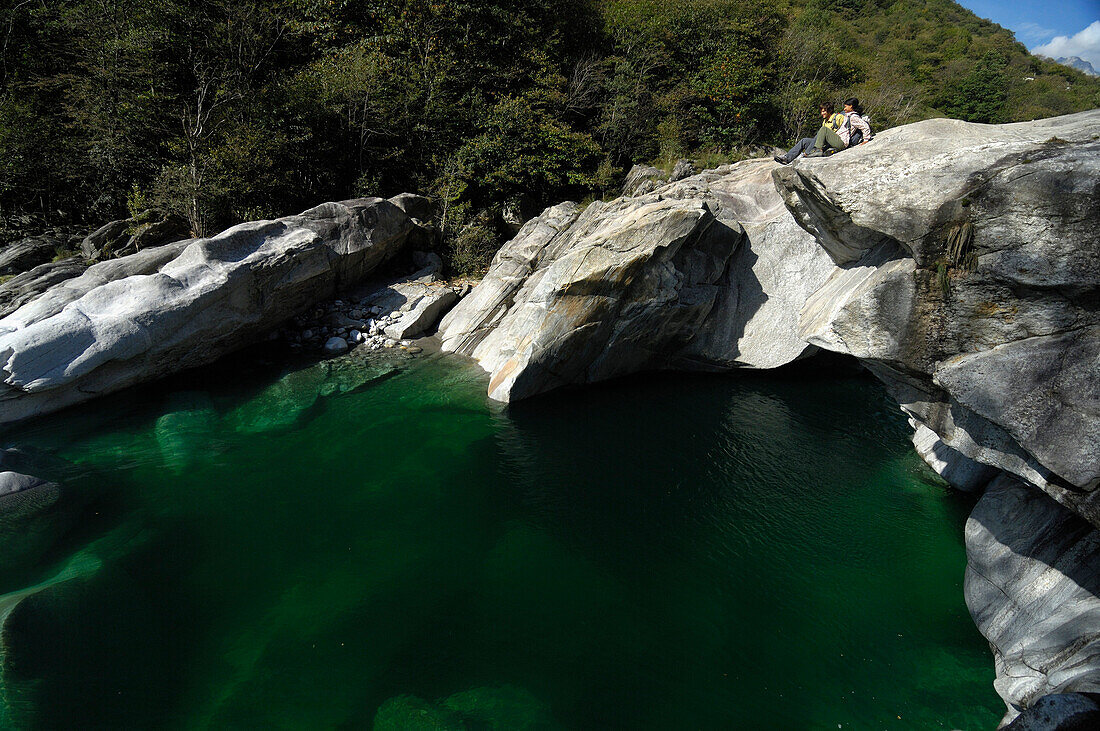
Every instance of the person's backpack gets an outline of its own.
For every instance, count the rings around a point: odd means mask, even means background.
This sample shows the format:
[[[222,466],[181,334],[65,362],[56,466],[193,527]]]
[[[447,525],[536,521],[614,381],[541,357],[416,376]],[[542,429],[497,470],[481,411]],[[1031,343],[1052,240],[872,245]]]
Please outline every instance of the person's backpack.
[[[842,113],[833,113],[824,123],[824,126],[828,126],[834,131],[838,131],[844,124],[847,120],[847,117]]]
[[[845,125],[849,131],[849,141],[847,147],[850,148],[855,146],[864,141],[862,129],[857,128],[853,128],[850,120],[850,116],[846,116]],[[860,115],[862,119],[866,122],[870,129],[870,120],[869,116]]]

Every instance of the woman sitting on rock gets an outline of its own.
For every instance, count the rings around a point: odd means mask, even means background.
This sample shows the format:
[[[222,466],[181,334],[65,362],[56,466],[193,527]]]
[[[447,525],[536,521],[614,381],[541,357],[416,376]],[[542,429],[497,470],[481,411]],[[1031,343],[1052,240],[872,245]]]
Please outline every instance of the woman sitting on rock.
[[[871,139],[871,130],[869,125],[862,115],[863,111],[858,98],[852,97],[844,101],[844,109],[845,122],[837,131],[824,126],[819,131],[812,150],[806,153],[806,157],[818,157],[826,155],[826,149],[839,151],[854,145],[849,143],[855,138],[854,144],[864,144]]]
[[[772,159],[781,164],[789,164],[803,153],[813,148],[817,139],[813,137],[803,138],[782,156],[776,156]],[[829,127],[834,131],[838,130],[845,123],[846,119],[844,115],[838,113],[834,114],[834,105],[830,102],[825,102],[820,105],[819,109],[823,120],[822,129]]]

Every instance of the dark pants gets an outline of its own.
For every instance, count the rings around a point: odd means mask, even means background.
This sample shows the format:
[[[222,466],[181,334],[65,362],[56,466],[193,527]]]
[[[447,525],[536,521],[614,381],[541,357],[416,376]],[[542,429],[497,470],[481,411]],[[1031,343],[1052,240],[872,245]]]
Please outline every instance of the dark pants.
[[[791,162],[801,154],[812,149],[815,143],[815,138],[802,138],[797,144],[785,153],[783,157],[787,162]]]

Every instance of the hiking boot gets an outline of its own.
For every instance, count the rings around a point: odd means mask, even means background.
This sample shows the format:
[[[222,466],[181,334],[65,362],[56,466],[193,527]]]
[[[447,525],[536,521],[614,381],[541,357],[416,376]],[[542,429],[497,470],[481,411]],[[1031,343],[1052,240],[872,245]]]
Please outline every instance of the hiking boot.
[[[773,160],[778,163],[784,165],[790,164],[789,160],[782,156],[773,156]]]
[[[803,154],[805,158],[813,158],[824,157],[825,155],[824,151],[817,148],[815,148]]]

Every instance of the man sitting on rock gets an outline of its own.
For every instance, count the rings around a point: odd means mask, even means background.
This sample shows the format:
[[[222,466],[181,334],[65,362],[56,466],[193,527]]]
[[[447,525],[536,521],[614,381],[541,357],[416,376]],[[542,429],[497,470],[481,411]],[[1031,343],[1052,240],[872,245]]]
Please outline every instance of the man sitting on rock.
[[[863,116],[863,111],[858,98],[852,97],[845,100],[843,110],[844,123],[835,130],[823,126],[819,131],[813,147],[809,152],[805,153],[805,157],[819,157],[827,155],[832,151],[840,151],[870,141],[872,134],[869,124]]]
[[[835,132],[846,122],[845,115],[838,113],[834,114],[834,105],[830,102],[825,102],[820,105],[819,109],[823,120],[822,129],[829,129]],[[817,138],[809,137],[802,139],[782,156],[776,156],[772,159],[781,164],[791,164],[798,156],[814,147]]]

